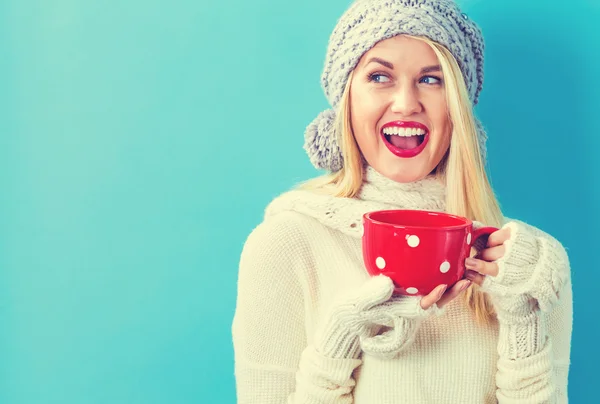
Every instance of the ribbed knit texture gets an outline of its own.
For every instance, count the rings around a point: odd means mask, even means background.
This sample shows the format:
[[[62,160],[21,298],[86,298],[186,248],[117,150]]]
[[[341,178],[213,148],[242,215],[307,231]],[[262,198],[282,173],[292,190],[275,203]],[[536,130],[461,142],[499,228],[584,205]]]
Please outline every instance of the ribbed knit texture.
[[[442,316],[429,316],[418,322],[410,337],[392,358],[364,352],[357,358],[335,358],[323,344],[323,336],[339,334],[326,331],[332,319],[331,310],[345,293],[359,290],[370,280],[362,262],[360,217],[366,212],[381,209],[402,208],[444,211],[444,186],[432,178],[408,184],[399,184],[385,178],[369,167],[366,173],[366,181],[358,198],[338,198],[295,190],[278,197],[267,209],[265,220],[253,231],[245,244],[240,263],[237,304],[233,326],[238,404],[354,403],[358,404],[415,403],[566,403],[572,320],[572,299],[566,254],[558,242],[548,235],[522,222],[511,221],[539,247],[534,258],[522,258],[520,251],[530,251],[530,244],[519,236],[511,235],[512,245],[504,260],[503,269],[493,283],[504,286],[509,285],[509,278],[517,275],[506,268],[527,268],[522,259],[535,261],[529,272],[537,279],[529,285],[546,282],[546,287],[524,290],[540,298],[540,305],[527,306],[532,314],[513,321],[510,303],[497,322],[484,326],[475,322],[472,311],[459,298],[450,303]],[[389,331],[406,329],[400,320],[402,316],[391,316],[374,338],[397,340]],[[519,277],[518,284],[529,283]],[[360,343],[364,345],[368,338],[361,338]]]

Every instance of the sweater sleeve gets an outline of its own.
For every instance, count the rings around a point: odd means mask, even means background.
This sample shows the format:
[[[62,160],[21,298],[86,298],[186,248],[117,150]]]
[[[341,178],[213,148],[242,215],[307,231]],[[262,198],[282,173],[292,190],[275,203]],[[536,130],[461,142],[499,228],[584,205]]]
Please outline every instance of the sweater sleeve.
[[[526,333],[512,333],[508,331],[509,325],[500,323],[498,372],[496,378],[498,387],[497,397],[500,404],[535,403],[552,403],[563,404],[568,402],[567,387],[570,359],[570,348],[572,328],[572,288],[570,278],[570,268],[568,258],[562,245],[550,236],[531,226],[525,225],[528,233],[538,241],[532,245],[544,243],[553,246],[551,253],[562,258],[558,260],[543,259],[547,254],[542,253],[536,267],[544,266],[533,273],[560,273],[560,277],[548,278],[546,289],[552,293],[538,293],[540,306],[545,306],[547,310],[528,317],[532,319],[531,324],[510,324],[513,328],[531,331]],[[519,349],[500,349],[503,345],[506,347],[523,345],[525,339],[536,341],[537,348],[526,351],[532,354],[525,357],[517,357],[508,353]],[[541,276],[534,287],[528,286],[528,290],[540,289]]]
[[[496,378],[498,387],[497,396],[499,404],[522,404],[545,403],[568,404],[568,378],[569,372],[572,329],[572,288],[569,281],[563,288],[561,297],[557,305],[548,315],[542,313],[547,330],[545,344],[541,351],[531,357],[513,360],[501,356],[498,361],[498,369]]]
[[[235,372],[238,404],[287,404],[351,403],[354,384],[352,373],[362,362],[354,359],[331,359],[323,357],[310,345],[306,334],[307,280],[303,275],[313,263],[307,232],[303,227],[303,222],[292,212],[279,214],[268,219],[256,228],[247,239],[240,259],[237,302],[232,328],[235,357]]]
[[[568,404],[568,378],[570,366],[570,358],[573,318],[573,310],[572,287],[570,280],[567,285],[565,285],[561,299],[559,303],[548,317],[548,330],[549,336],[553,343],[553,373],[555,385],[556,401],[559,404]]]

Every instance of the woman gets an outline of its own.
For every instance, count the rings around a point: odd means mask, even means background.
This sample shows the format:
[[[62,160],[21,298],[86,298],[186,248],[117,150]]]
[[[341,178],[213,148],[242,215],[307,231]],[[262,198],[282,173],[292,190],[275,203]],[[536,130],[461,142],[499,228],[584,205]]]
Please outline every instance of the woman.
[[[528,403],[566,403],[572,321],[572,303],[569,262],[564,247],[551,236],[520,221],[504,218],[484,170],[486,134],[472,113],[483,83],[483,40],[479,28],[449,0],[360,0],[351,5],[332,32],[322,78],[323,89],[333,108],[320,114],[307,130],[305,147],[315,166],[332,172],[276,198],[267,208],[264,221],[250,234],[241,256],[237,306],[233,326],[238,403]],[[361,249],[362,214],[379,209],[419,209],[447,212],[472,219],[475,223],[499,227],[475,258],[467,259],[467,277],[453,285],[440,285],[427,296],[392,296],[393,284],[386,276],[369,277],[363,265]]]

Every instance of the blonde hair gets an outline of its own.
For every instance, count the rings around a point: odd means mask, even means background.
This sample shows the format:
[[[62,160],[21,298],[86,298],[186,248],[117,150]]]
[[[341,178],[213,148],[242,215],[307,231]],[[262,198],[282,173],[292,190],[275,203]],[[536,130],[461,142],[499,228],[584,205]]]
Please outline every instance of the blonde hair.
[[[440,63],[444,77],[449,115],[453,126],[449,150],[437,167],[434,174],[446,184],[446,212],[476,220],[490,226],[501,227],[503,219],[500,207],[487,176],[481,150],[479,145],[474,115],[464,79],[455,58],[445,47],[426,38],[406,35],[407,37],[423,41],[433,49]],[[351,123],[349,90],[353,75],[352,72],[349,77],[340,102],[334,126],[336,135],[343,154],[343,168],[339,171],[310,180],[299,187],[325,193],[339,197],[356,197],[363,183],[363,158],[352,131]],[[471,308],[477,321],[488,323],[495,317],[493,307],[487,296],[479,290],[478,285],[473,285],[464,295],[466,304]]]

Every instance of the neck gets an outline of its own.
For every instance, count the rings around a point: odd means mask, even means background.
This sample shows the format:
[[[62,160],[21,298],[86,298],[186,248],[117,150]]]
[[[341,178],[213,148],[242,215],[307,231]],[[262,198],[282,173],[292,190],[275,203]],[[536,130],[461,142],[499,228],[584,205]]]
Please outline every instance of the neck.
[[[365,168],[363,185],[357,197],[359,200],[383,203],[410,209],[437,210],[444,210],[446,190],[445,185],[434,175],[429,175],[421,180],[405,183],[397,182],[383,175],[370,166],[366,166]]]

